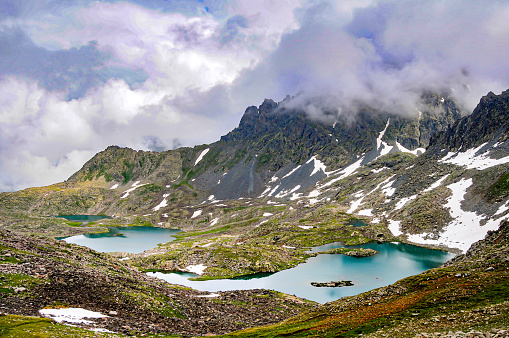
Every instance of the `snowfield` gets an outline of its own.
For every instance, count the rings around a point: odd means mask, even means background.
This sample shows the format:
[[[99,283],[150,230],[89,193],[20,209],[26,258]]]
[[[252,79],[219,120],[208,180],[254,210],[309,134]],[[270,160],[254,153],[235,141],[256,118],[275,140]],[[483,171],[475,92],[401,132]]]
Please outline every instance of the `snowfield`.
[[[109,317],[100,313],[80,308],[59,308],[57,309],[43,309],[39,310],[39,313],[44,316],[52,319],[57,322],[62,323],[62,322],[73,323],[90,324],[94,322],[84,318],[104,318]]]
[[[495,166],[503,164],[509,163],[509,156],[498,159],[493,159],[489,157],[490,151],[480,152],[481,148],[482,148],[488,143],[484,143],[477,147],[469,149],[463,152],[450,152],[443,158],[438,162],[453,164],[466,167],[469,169],[474,169],[483,170]]]
[[[443,245],[454,248],[457,248],[464,252],[474,243],[484,238],[489,230],[497,230],[501,221],[509,217],[509,214],[502,218],[486,219],[486,215],[480,215],[474,212],[461,210],[461,204],[468,189],[473,183],[472,178],[468,179],[463,179],[458,182],[446,186],[452,191],[452,195],[448,198],[447,203],[444,207],[450,209],[450,214],[454,219],[445,228],[438,239],[427,233],[408,235],[407,238],[412,242],[422,244]],[[485,225],[481,225],[482,221],[486,221]]]

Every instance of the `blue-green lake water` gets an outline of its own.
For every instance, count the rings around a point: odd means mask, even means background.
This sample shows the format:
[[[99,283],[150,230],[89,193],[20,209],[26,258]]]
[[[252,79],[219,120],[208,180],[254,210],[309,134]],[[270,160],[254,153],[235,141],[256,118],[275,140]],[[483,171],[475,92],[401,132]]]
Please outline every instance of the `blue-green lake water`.
[[[174,240],[173,235],[181,230],[141,226],[139,227],[108,227],[109,232],[97,234],[88,234],[69,237],[61,239],[67,242],[88,247],[99,252],[116,252],[118,251],[130,253],[140,253],[146,250],[157,247],[161,243],[166,243]]]
[[[359,258],[336,254],[322,254],[310,258],[304,263],[290,269],[271,274],[261,274],[235,279],[228,279],[204,281],[191,281],[187,278],[198,276],[191,273],[149,273],[149,275],[163,279],[171,283],[183,285],[199,290],[212,292],[234,290],[256,289],[261,288],[275,290],[323,303],[364,292],[379,287],[389,285],[402,278],[418,274],[428,269],[437,267],[452,258],[453,254],[400,243],[369,243],[357,247],[374,249],[379,253],[370,257]],[[118,251],[136,253],[156,247],[160,243],[170,242],[174,239],[173,235],[180,231],[153,227],[110,227],[109,233],[83,235],[64,238],[66,242],[73,243],[88,247],[101,252],[114,252]],[[315,287],[311,286],[310,282],[325,282],[351,279],[353,286],[337,288]],[[309,252],[322,252],[333,248],[344,247],[341,243],[337,242],[313,248]]]
[[[357,294],[391,284],[402,278],[418,274],[431,268],[437,267],[453,257],[453,254],[400,243],[369,243],[358,247],[376,249],[379,254],[369,257],[359,258],[336,254],[320,254],[293,268],[268,275],[256,275],[249,279],[232,279],[201,281],[191,281],[187,278],[198,276],[191,273],[149,273],[149,275],[163,279],[171,283],[183,285],[199,290],[212,292],[234,290],[255,289],[259,288],[270,289],[294,295],[322,303]],[[325,282],[351,279],[354,285],[348,287],[332,288],[311,286],[310,282]],[[336,247],[341,247],[341,243],[334,243],[326,246],[314,248],[314,252],[324,251]]]

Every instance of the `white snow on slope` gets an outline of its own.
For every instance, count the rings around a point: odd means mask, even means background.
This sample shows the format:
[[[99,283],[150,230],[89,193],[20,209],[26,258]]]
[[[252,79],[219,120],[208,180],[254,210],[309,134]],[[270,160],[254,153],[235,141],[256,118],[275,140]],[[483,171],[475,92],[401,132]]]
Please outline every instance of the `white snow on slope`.
[[[164,207],[166,207],[168,204],[166,198],[170,195],[168,194],[164,194],[163,197],[163,199],[160,203],[160,204],[153,208],[153,211],[157,211]]]
[[[282,177],[281,180],[285,179],[285,178],[290,176],[291,175],[301,167],[301,165],[298,165],[297,167],[292,170],[287,174]],[[275,176],[271,179],[271,183],[275,182],[277,179],[277,177]],[[275,181],[274,179],[275,177]]]
[[[111,190],[116,189],[119,185],[120,184],[116,184],[114,185],[109,189]]]
[[[401,198],[396,204],[394,210],[398,210],[402,208],[402,207],[406,205],[406,203],[417,198],[417,195],[413,195],[409,197]],[[428,192],[438,188],[449,175],[450,174],[447,174],[422,191],[422,193]]]
[[[467,167],[469,169],[474,169],[483,170],[495,166],[503,164],[509,163],[509,156],[498,159],[493,159],[489,157],[490,151],[478,154],[479,150],[487,144],[485,143],[477,147],[469,149],[463,152],[450,152],[443,158],[438,162],[454,164]]]
[[[389,118],[384,129],[379,133],[379,136],[376,141],[377,143],[377,149],[380,149],[383,143],[382,139],[388,127],[390,122],[390,118]]]
[[[449,175],[450,174],[447,174],[435,182],[429,187],[422,191],[424,192],[428,192],[433,190],[439,187],[445,180]]]
[[[396,190],[397,189],[392,187],[392,186],[395,181],[391,181],[393,182],[388,182],[383,186],[382,187],[382,192],[388,197],[392,197]],[[392,177],[384,181],[385,182],[392,178]]]
[[[195,211],[191,217],[191,218],[195,218],[201,215],[202,214],[202,210],[199,210]]]
[[[124,195],[119,198],[123,199],[129,196],[129,193],[135,190],[140,187],[149,184],[147,183],[139,185],[138,185],[140,181],[137,181],[132,184],[132,188],[128,189],[129,190],[124,191]]]
[[[450,215],[455,219],[446,226],[438,239],[433,239],[431,235],[426,233],[413,235],[408,235],[408,240],[416,243],[440,245],[440,244],[460,249],[464,252],[475,242],[483,239],[488,231],[498,229],[501,220],[489,219],[485,225],[481,226],[480,223],[486,216],[469,211],[463,211],[461,205],[467,190],[473,183],[472,178],[468,179],[463,179],[446,187],[452,190],[452,195],[448,198],[447,203],[444,207],[450,209]],[[509,217],[508,214],[504,219]]]
[[[360,199],[352,201],[350,205],[350,209],[346,211],[349,214],[353,213],[362,203],[362,202],[365,197],[366,196],[362,196]]]
[[[326,173],[326,167],[324,163],[317,159],[316,160],[316,155],[312,157],[305,163],[307,164],[311,163],[313,160],[314,164],[314,167],[312,173],[309,175],[312,176],[320,171],[322,171],[325,175]]]
[[[199,265],[190,265],[185,268],[186,271],[200,275],[203,274],[204,270],[208,267],[202,264],[197,264]]]
[[[261,216],[266,217],[268,217],[274,215],[271,213],[265,213]]]
[[[372,217],[373,216],[372,211],[374,209],[364,209],[359,211],[358,210],[357,214],[363,216],[368,216]]]
[[[337,172],[340,176],[337,177],[320,186],[319,188],[322,189],[327,187],[351,175],[361,167],[361,164],[364,159],[364,157],[360,157],[358,160],[346,167]],[[329,175],[333,174],[337,173],[336,172],[332,172],[330,173],[325,173]]]
[[[287,196],[294,193],[295,192],[301,188],[301,185],[298,185],[293,188],[294,189],[288,190],[283,190],[278,193],[275,197],[278,198],[286,197]]]
[[[61,323],[65,321],[69,323],[80,323],[89,324],[94,322],[87,320],[83,318],[104,318],[109,317],[100,313],[80,308],[60,308],[56,309],[43,309],[39,310],[39,313],[44,316],[52,319],[57,322]]]
[[[417,198],[417,195],[413,195],[409,197],[401,198],[396,204],[394,210],[398,210],[402,208],[406,203]]]
[[[194,165],[196,166],[203,158],[209,151],[210,149],[208,148],[204,150],[200,153],[200,154],[196,160]]]
[[[272,196],[280,186],[281,185],[278,185],[272,189],[267,196]],[[263,193],[262,196],[260,197],[263,197]]]
[[[427,150],[424,148],[417,148],[414,150],[410,150],[401,145],[400,143],[396,141],[396,145],[397,149],[401,152],[414,154],[414,155],[418,156],[424,153]]]
[[[503,213],[508,210],[509,210],[508,203],[509,205],[509,202],[507,202],[507,203],[499,207],[499,208],[495,214],[493,215],[496,216]]]
[[[313,226],[309,226],[299,225],[298,227],[303,229],[306,230],[313,228]]]
[[[402,234],[400,227],[401,221],[389,220],[388,219],[389,224],[388,225],[389,230],[391,231],[394,236],[398,236]]]
[[[219,218],[216,218],[212,220],[210,224],[210,226],[214,226],[219,220]]]

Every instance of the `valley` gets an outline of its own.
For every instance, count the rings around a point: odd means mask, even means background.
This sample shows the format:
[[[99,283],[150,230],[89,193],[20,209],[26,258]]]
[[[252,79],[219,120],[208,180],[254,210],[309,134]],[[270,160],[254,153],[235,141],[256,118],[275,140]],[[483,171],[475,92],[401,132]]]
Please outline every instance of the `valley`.
[[[353,122],[332,114],[326,122],[309,119],[302,110],[288,108],[288,103],[265,100],[260,107],[248,107],[237,128],[212,144],[159,152],[146,152],[112,146],[95,156],[66,181],[54,185],[0,194],[0,222],[4,260],[0,267],[2,279],[0,309],[9,315],[0,317],[6,327],[15,322],[36,323],[27,316],[37,316],[41,308],[78,307],[113,315],[93,325],[120,334],[154,334],[190,336],[216,334],[259,337],[294,336],[340,337],[362,336],[412,336],[423,332],[476,329],[485,331],[508,327],[507,302],[509,191],[507,171],[509,167],[509,90],[497,95],[490,93],[482,98],[477,108],[467,116],[446,93],[424,93],[415,114],[393,114],[362,106]],[[308,261],[333,255],[361,264],[384,254],[385,246],[405,247],[402,252],[420,249],[408,244],[439,250],[444,259],[407,274],[351,293],[340,293],[324,305],[277,290],[199,291],[150,277],[145,272],[193,272],[194,283],[218,282],[227,278],[243,278],[266,274],[286,273]],[[53,238],[106,233],[109,227],[141,227],[176,229],[171,238],[162,238],[143,251],[101,253]],[[311,252],[311,248],[339,242],[350,249],[369,248],[378,251],[371,258],[346,250]],[[56,217],[63,215],[104,215],[109,217],[83,224]],[[39,323],[46,330],[49,322],[43,320]],[[339,289],[355,290],[355,285]],[[354,280],[349,274],[341,279]]]

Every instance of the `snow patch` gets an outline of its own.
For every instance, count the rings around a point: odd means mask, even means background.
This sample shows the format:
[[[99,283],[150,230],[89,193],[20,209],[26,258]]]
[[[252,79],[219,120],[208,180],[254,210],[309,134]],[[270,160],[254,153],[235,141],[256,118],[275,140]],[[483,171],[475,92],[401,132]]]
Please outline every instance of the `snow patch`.
[[[303,229],[306,230],[313,228],[313,226],[309,226],[299,225],[298,227]]]
[[[57,322],[62,323],[62,322],[90,324],[94,322],[88,320],[83,319],[85,318],[105,318],[109,317],[101,313],[79,308],[59,308],[57,309],[43,309],[39,310],[39,313],[44,316],[52,319]]]
[[[439,187],[445,180],[449,175],[450,174],[447,174],[435,182],[429,187],[422,191],[424,192],[428,192],[433,190]]]
[[[266,217],[268,217],[274,215],[271,213],[265,213],[261,216]]]
[[[268,196],[272,196],[275,192],[280,186],[281,185],[278,185],[272,189],[268,195]]]
[[[311,163],[313,160],[314,164],[314,167],[312,172],[310,175],[310,177],[321,171],[325,174],[326,174],[326,167],[324,163],[317,159],[316,160],[316,155],[312,157],[305,163],[307,164]]]
[[[402,234],[401,230],[400,232],[400,227],[401,221],[389,220],[387,221],[389,222],[388,227],[389,229],[394,236],[398,236]]]
[[[372,211],[372,209],[362,209],[364,210],[360,210],[357,214],[363,216],[373,216]]]
[[[353,213],[362,203],[362,201],[365,197],[364,196],[359,199],[351,202],[350,207],[350,209],[346,212],[349,214]]]
[[[444,207],[449,209],[451,217],[454,218],[444,229],[440,234],[438,239],[433,238],[432,234],[426,233],[412,235],[408,235],[408,240],[417,243],[423,244],[444,245],[457,248],[465,252],[475,242],[484,238],[488,231],[498,229],[501,219],[488,219],[485,225],[481,226],[481,221],[485,219],[485,215],[479,215],[474,212],[461,210],[461,204],[468,189],[472,184],[473,179],[463,179],[446,187],[452,191],[452,195],[448,199]],[[509,218],[507,214],[503,219]]]
[[[300,165],[298,166],[292,170],[287,174],[282,177],[282,180],[285,179],[285,178],[290,176],[295,172],[302,166]],[[275,175],[273,178],[274,180]],[[272,180],[271,181],[272,183]]]
[[[388,197],[392,197],[396,190],[396,188],[393,188],[392,185],[395,181],[394,181],[386,183],[383,187],[382,185],[382,192]],[[390,178],[386,180],[387,182]]]
[[[204,271],[204,270],[208,267],[202,264],[197,264],[199,265],[190,265],[185,268],[186,271],[200,275],[202,275]]]
[[[168,204],[166,198],[170,195],[168,194],[164,194],[163,197],[163,199],[160,203],[160,204],[153,208],[153,211],[157,211],[164,207],[166,207]]]
[[[412,195],[412,196],[404,198],[402,198],[397,202],[395,207],[394,210],[398,210],[402,208],[406,203],[417,198],[417,195]]]
[[[194,296],[197,298],[215,298],[220,296],[220,295],[216,293],[212,293],[207,295],[202,295]]]
[[[302,197],[303,193],[293,193],[291,197],[290,198],[291,201],[298,199]]]
[[[418,156],[424,153],[427,150],[424,148],[417,148],[413,150],[410,150],[401,145],[400,143],[396,141],[396,145],[397,149],[401,152],[408,153]]]
[[[138,185],[140,181],[137,181],[132,184],[132,188],[128,189],[129,190],[124,191],[124,195],[119,198],[123,199],[129,196],[129,193],[135,190],[140,187],[149,184],[147,183],[139,185]]]
[[[509,163],[509,156],[504,157],[499,159],[493,159],[489,157],[490,150],[479,154],[478,153],[482,147],[483,148],[487,143],[484,143],[477,147],[469,149],[463,152],[450,152],[443,158],[438,161],[440,162],[453,164],[466,167],[469,169],[474,169],[483,170],[495,166],[503,164]]]
[[[119,184],[116,184],[114,185],[109,189],[112,190],[118,188]]]
[[[214,226],[219,220],[219,218],[216,218],[212,220],[210,224],[210,226]]]
[[[377,143],[377,150],[380,149],[383,142],[382,139],[388,127],[390,122],[390,118],[388,118],[388,120],[384,129],[380,132],[378,137],[376,141]]]
[[[199,210],[195,211],[191,217],[191,218],[195,218],[201,215],[202,214],[202,210]]]
[[[374,173],[379,173],[384,170],[386,169],[390,169],[386,167],[381,167],[383,168],[376,169],[372,169],[371,172]]]
[[[503,213],[508,210],[509,210],[508,203],[509,205],[509,202],[507,202],[507,203],[499,207],[499,208],[495,214],[493,215],[496,216]]]
[[[210,149],[208,148],[204,150],[200,153],[200,154],[196,160],[194,165],[196,166],[203,158],[209,151]]]
[[[282,198],[287,196],[295,192],[301,188],[301,185],[297,185],[297,186],[290,190],[283,190],[276,195],[275,197],[278,198]]]

